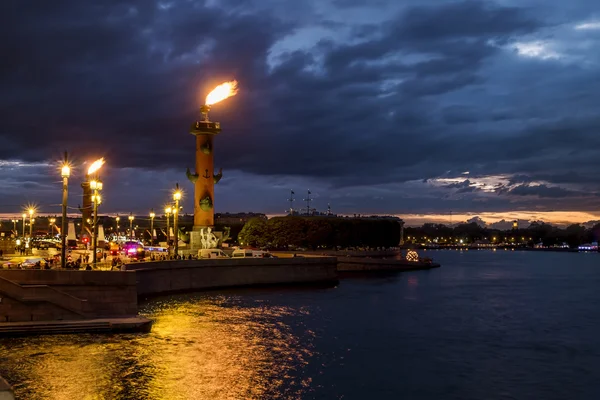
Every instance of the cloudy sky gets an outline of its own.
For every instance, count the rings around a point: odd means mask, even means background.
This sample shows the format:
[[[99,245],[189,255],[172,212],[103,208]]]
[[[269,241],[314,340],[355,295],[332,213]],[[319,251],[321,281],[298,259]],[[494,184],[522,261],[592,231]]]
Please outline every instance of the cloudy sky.
[[[224,168],[224,177],[216,188],[216,211],[282,213],[291,188],[296,191],[298,208],[308,188],[314,194],[313,206],[323,211],[330,202],[333,212],[393,214],[444,220],[451,215],[482,215],[492,219],[527,217],[559,221],[593,219],[600,203],[600,10],[595,0],[507,0],[485,1],[408,0],[109,0],[98,2],[71,0],[7,0],[0,2],[0,141],[0,213],[19,213],[25,203],[36,203],[43,212],[59,212],[60,186],[56,163],[65,149],[70,152],[76,169],[71,184],[70,205],[82,202],[79,185],[87,163],[102,156],[108,161],[101,174],[105,184],[104,212],[137,212],[163,208],[176,181],[186,189],[185,209],[191,211],[192,186],[185,177],[185,168],[194,164],[194,140],[188,131],[208,90],[225,80],[238,79],[240,94],[212,108],[211,119],[221,121],[223,131],[215,140],[215,166]]]

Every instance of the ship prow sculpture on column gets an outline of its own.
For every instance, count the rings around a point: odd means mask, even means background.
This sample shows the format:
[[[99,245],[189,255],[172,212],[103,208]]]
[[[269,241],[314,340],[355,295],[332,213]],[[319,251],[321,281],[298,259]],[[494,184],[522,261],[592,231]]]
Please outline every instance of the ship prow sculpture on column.
[[[75,228],[75,223],[69,220],[68,225],[67,236],[66,241],[68,246],[72,247],[76,247],[77,245],[77,240]]]
[[[223,175],[221,168],[217,174],[214,169],[214,153],[213,141],[214,137],[221,132],[220,122],[210,121],[208,114],[211,106],[237,93],[237,81],[230,81],[217,86],[207,97],[204,105],[200,107],[201,115],[200,120],[193,123],[189,132],[196,137],[195,154],[195,170],[193,174],[188,167],[186,173],[187,177],[194,185],[194,224],[193,229],[190,233],[190,251],[195,252],[201,249],[216,248],[223,233],[214,231],[214,185],[220,181]]]

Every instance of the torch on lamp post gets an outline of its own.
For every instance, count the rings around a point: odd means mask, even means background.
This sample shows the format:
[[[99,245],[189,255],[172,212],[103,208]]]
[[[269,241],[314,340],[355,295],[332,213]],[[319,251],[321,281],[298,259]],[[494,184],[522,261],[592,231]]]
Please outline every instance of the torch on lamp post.
[[[90,187],[93,191],[92,202],[93,200],[93,212],[94,214],[93,219],[92,244],[93,254],[92,261],[95,268],[97,261],[97,256],[96,252],[97,248],[98,230],[98,207],[101,203],[101,197],[99,193],[103,189],[103,185],[102,181],[98,180],[91,180],[90,183]]]
[[[173,194],[173,199],[175,202],[175,207],[173,211],[174,217],[174,236],[175,245],[174,250],[175,254],[174,254],[177,258],[178,254],[178,221],[179,203],[180,199],[181,201],[182,193],[179,187],[178,183],[177,182],[176,187],[176,188]]]
[[[128,218],[130,223],[130,240],[133,240],[133,223],[134,217],[131,212]]]
[[[167,243],[166,241],[168,254],[170,255],[170,215],[172,211],[172,207],[171,206],[167,206],[166,208],[165,206],[166,223],[167,235],[166,233]]]
[[[153,246],[153,227],[155,215],[155,214],[152,208],[150,214],[150,218],[151,220],[150,231],[150,245]]]
[[[104,164],[104,158],[100,158],[92,163],[88,169],[88,176],[93,177],[89,184],[90,189],[93,191],[92,199],[93,203],[93,211],[92,242],[93,255],[92,256],[92,262],[95,268],[97,261],[97,253],[96,255],[98,229],[97,225],[98,219],[98,207],[101,202],[101,198],[99,192],[103,190],[103,185],[102,181],[98,179],[97,174],[100,169]]]

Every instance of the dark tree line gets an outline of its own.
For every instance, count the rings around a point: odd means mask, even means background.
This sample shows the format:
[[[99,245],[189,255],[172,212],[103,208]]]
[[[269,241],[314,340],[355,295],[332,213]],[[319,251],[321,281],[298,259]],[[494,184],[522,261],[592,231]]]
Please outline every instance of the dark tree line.
[[[365,219],[355,218],[309,217],[287,216],[285,217],[275,217],[268,220],[256,218],[249,220],[238,235],[238,242],[243,245],[262,248],[283,249],[302,247],[312,249],[320,248],[377,247],[393,247],[398,245],[400,238],[400,221],[389,219]]]

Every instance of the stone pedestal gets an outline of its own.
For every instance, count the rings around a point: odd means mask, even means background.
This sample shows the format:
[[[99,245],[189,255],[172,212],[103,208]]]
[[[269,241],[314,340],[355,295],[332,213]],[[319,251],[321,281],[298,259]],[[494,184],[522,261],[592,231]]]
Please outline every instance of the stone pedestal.
[[[198,250],[202,249],[202,241],[201,230],[204,227],[194,227],[192,231],[189,234],[190,240],[189,249],[196,254]],[[220,243],[222,236],[223,238],[223,232],[213,231],[212,232]]]
[[[189,244],[189,249],[192,251],[197,253],[198,250],[202,249],[201,236],[201,232],[198,230],[192,230],[189,234],[190,241]]]

